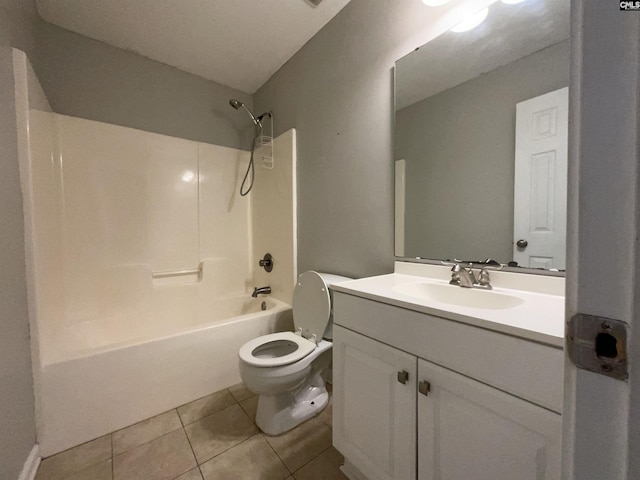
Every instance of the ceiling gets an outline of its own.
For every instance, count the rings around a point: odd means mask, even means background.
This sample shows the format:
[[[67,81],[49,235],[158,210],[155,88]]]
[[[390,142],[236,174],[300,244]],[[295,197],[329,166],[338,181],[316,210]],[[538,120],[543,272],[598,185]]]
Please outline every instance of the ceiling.
[[[260,87],[351,0],[324,0],[316,7],[317,0],[80,0],[37,0],[39,14],[45,21],[120,48],[128,50],[224,85],[252,94]]]

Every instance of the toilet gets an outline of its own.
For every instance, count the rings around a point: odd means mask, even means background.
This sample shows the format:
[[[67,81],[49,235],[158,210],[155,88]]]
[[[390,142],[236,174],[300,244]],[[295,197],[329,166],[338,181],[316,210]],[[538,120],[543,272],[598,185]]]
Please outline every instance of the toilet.
[[[329,398],[322,375],[331,362],[332,334],[332,301],[329,286],[335,283],[352,279],[330,274],[306,271],[298,277],[293,296],[293,317],[295,332],[282,332],[261,336],[246,343],[239,349],[239,363],[241,379],[248,389],[259,395],[256,419],[257,426],[265,433],[272,436],[282,434],[321,412],[327,404]]]

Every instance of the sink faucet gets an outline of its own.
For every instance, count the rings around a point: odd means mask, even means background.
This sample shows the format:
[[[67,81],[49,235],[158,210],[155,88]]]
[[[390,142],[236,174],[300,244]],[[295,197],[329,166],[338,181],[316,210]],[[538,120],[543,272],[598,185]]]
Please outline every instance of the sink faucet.
[[[452,279],[450,282],[459,286],[467,288],[473,288],[477,283],[477,281],[471,266],[465,267],[459,265],[455,265],[452,270]],[[454,277],[457,279],[454,282]]]
[[[483,262],[484,266],[479,270],[477,278],[473,270],[474,263],[463,263],[455,262],[451,270],[452,274],[451,277],[450,284],[466,288],[478,288],[490,290],[492,287],[490,282],[489,269],[498,269],[502,267],[501,265],[497,268],[492,265]]]
[[[251,296],[256,299],[260,294],[266,295],[271,293],[271,288],[270,286],[266,286],[264,287],[255,287],[253,292]]]

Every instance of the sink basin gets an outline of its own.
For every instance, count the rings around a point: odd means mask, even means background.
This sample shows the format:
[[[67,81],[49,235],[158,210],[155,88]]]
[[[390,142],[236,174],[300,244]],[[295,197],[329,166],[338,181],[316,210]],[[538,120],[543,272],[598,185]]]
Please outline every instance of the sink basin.
[[[448,285],[424,282],[410,282],[391,287],[395,292],[414,297],[425,301],[429,301],[470,308],[496,310],[507,309],[516,307],[524,303],[524,300],[518,297],[489,290],[485,290]]]

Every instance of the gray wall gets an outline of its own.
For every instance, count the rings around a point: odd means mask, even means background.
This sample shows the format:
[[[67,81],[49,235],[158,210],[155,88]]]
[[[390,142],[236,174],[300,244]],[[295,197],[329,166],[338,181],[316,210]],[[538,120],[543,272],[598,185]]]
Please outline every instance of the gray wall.
[[[36,16],[35,0],[0,0],[0,46],[12,46],[21,50],[29,52],[35,49],[38,24]]]
[[[90,119],[203,142],[249,150],[253,131],[251,121],[245,113],[233,110],[228,103],[229,98],[237,98],[252,107],[252,96],[144,57],[103,43],[44,22],[38,17],[34,0],[0,0],[0,45],[16,47],[26,52],[54,110],[58,113]]]
[[[193,140],[247,150],[251,145],[252,125],[247,114],[230,108],[228,100],[235,97],[252,107],[252,96],[138,55],[40,21],[38,31],[38,46],[30,57],[34,69],[55,112]]]
[[[567,86],[569,82],[569,41],[564,41],[398,111],[396,118],[396,159],[406,159],[406,229],[405,256],[410,257],[481,260],[490,257],[505,263],[512,260],[514,173],[516,103]]]
[[[280,133],[292,127],[298,128],[298,270],[314,269],[354,276],[372,275],[391,272],[393,265],[393,181],[392,146],[393,94],[392,70],[395,60],[423,43],[425,39],[419,39],[427,18],[433,12],[417,0],[353,0],[272,77],[254,96],[257,110],[273,109],[275,117],[276,132]]]
[[[18,153],[12,61],[11,51],[7,48],[0,48],[0,129],[0,365],[0,478],[10,480],[17,479],[30,452],[36,441],[33,384],[32,379],[25,263],[23,214],[18,163]]]

